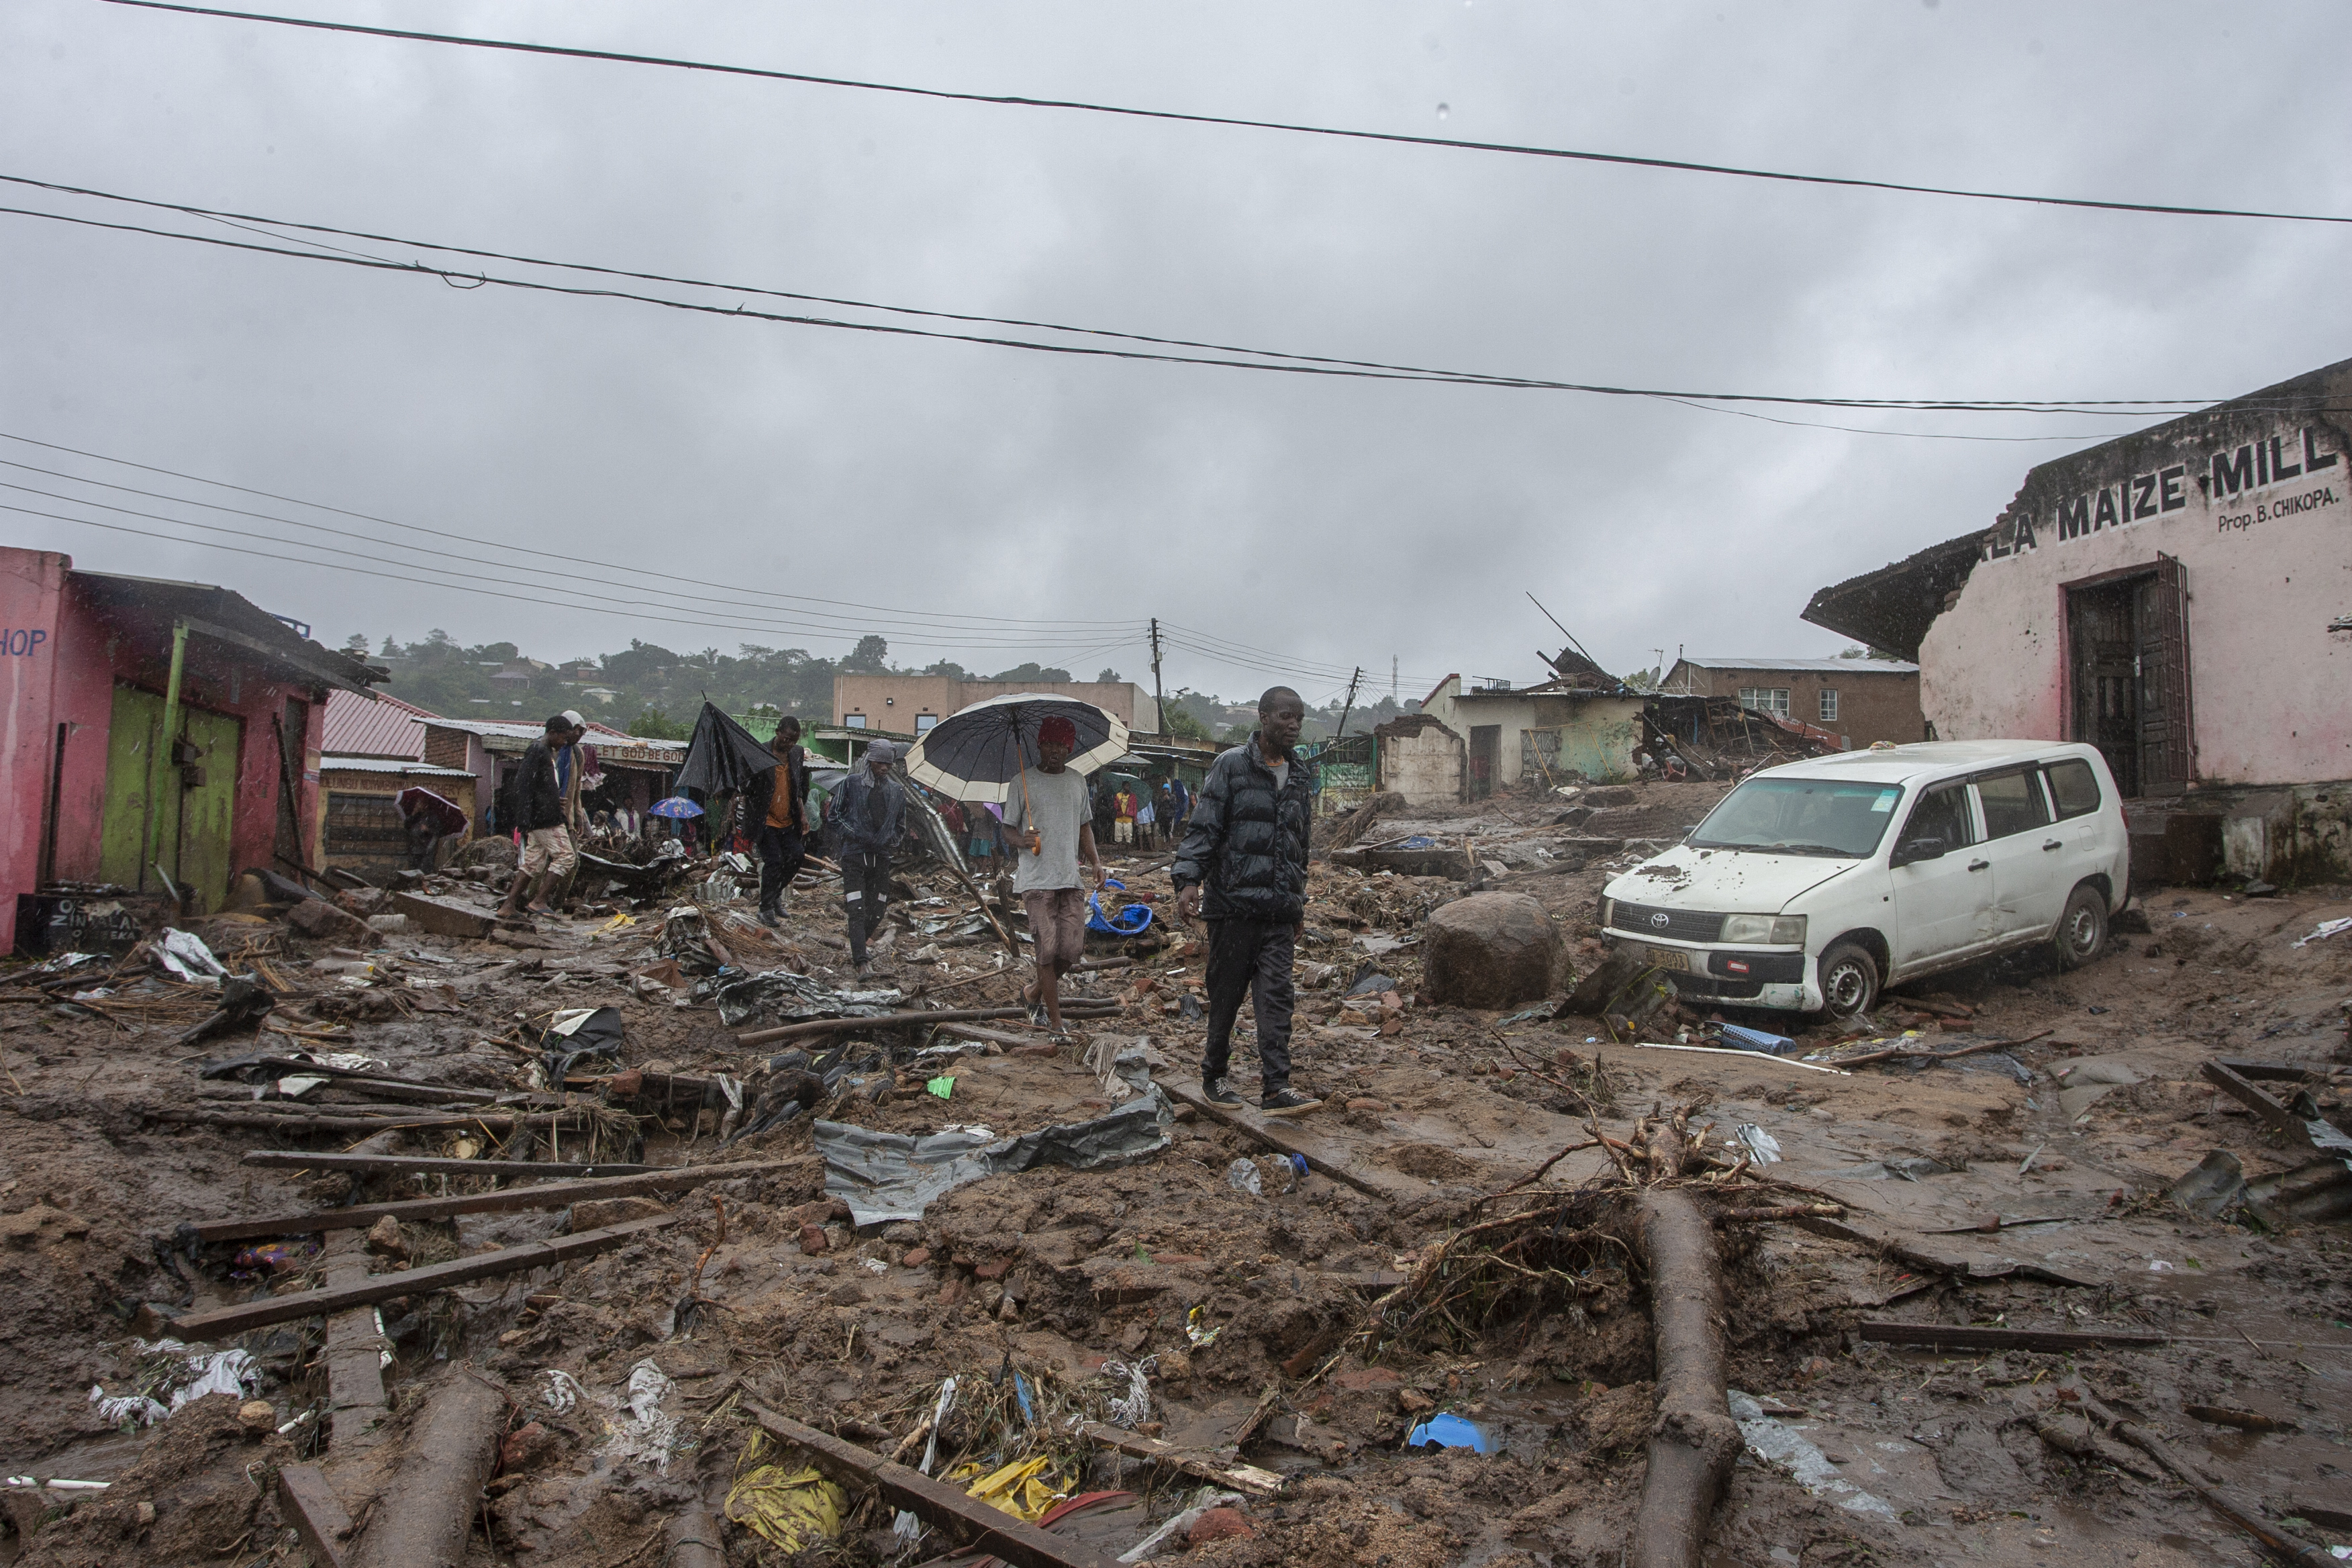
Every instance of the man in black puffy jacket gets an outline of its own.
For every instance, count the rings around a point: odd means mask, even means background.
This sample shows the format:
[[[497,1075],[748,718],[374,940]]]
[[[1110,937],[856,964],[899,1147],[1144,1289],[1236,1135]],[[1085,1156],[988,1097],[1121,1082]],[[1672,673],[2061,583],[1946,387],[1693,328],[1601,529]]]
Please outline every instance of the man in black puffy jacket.
[[[1202,1066],[1205,1097],[1220,1106],[1242,1103],[1224,1080],[1230,1065],[1231,1032],[1244,994],[1253,996],[1261,1071],[1261,1110],[1272,1115],[1299,1114],[1321,1103],[1289,1088],[1289,1042],[1295,1002],[1292,971],[1296,942],[1302,931],[1312,809],[1306,767],[1293,750],[1304,720],[1303,700],[1287,687],[1275,687],[1260,697],[1258,730],[1247,743],[1220,753],[1203,780],[1172,872],[1180,915],[1188,921],[1203,915],[1209,923],[1207,1037]]]

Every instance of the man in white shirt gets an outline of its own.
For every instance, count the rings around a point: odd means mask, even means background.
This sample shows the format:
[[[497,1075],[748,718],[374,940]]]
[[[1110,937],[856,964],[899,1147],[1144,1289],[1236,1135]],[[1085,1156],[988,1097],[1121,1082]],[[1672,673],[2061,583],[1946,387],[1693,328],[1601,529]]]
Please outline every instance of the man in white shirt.
[[[1082,955],[1087,904],[1079,868],[1082,857],[1098,886],[1105,876],[1092,831],[1090,797],[1084,777],[1066,765],[1077,740],[1072,721],[1055,714],[1041,721],[1037,735],[1038,766],[1021,774],[1004,808],[1003,826],[1018,850],[1013,887],[1024,901],[1034,943],[1035,977],[1021,994],[1034,1022],[1045,1024],[1057,1035],[1063,1032],[1057,985],[1062,975],[1076,966]]]

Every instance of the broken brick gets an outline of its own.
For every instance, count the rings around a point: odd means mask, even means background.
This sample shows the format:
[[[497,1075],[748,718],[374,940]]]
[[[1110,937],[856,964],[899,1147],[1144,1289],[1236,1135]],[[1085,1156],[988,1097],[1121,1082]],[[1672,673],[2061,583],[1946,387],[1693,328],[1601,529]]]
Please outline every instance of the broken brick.
[[[1221,1540],[1255,1538],[1256,1532],[1245,1517],[1232,1507],[1221,1507],[1206,1510],[1192,1524],[1187,1534],[1188,1546],[1196,1546]]]
[[[801,1226],[799,1233],[799,1247],[803,1255],[819,1255],[828,1250],[830,1243],[824,1230],[820,1226],[811,1223],[805,1223]]]

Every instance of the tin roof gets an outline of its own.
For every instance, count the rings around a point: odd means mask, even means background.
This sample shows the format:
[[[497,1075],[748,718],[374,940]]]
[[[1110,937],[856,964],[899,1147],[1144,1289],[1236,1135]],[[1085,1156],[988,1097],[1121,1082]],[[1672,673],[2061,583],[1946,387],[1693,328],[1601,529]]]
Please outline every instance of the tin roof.
[[[1686,656],[1679,662],[1709,669],[1857,674],[1915,674],[1919,672],[1919,665],[1906,661],[1859,658],[1799,658],[1759,657],[1708,657]]]
[[[407,776],[430,776],[472,778],[476,776],[465,770],[440,766],[406,759],[353,755],[327,754],[320,757],[320,771],[335,771],[385,773]]]
[[[338,689],[330,693],[323,714],[322,751],[337,756],[422,759],[425,741],[424,719],[436,717],[430,711],[391,696],[379,693],[373,700],[357,693]]]

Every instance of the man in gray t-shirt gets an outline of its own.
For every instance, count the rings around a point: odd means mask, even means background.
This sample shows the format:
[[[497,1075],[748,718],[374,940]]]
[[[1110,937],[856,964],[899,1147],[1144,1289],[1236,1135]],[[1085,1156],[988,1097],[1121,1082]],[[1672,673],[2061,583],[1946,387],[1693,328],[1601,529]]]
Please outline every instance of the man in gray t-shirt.
[[[1076,727],[1066,717],[1050,716],[1040,724],[1037,741],[1040,766],[1027,770],[1015,781],[1004,811],[1003,826],[1018,850],[1013,889],[1022,897],[1034,939],[1036,978],[1021,994],[1033,1020],[1062,1032],[1057,982],[1081,960],[1087,910],[1079,864],[1082,857],[1098,885],[1105,876],[1089,820],[1091,808],[1086,781],[1066,764],[1076,743]]]

